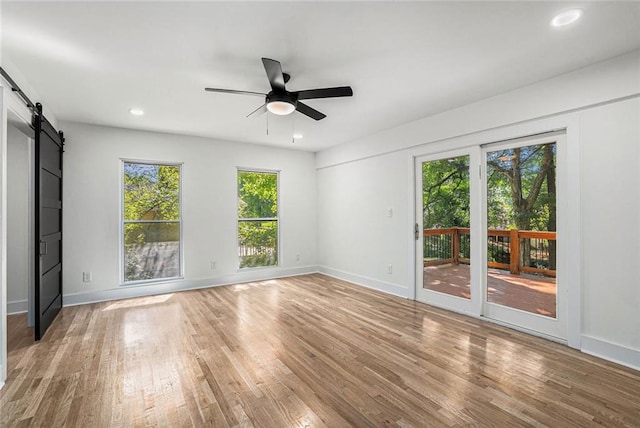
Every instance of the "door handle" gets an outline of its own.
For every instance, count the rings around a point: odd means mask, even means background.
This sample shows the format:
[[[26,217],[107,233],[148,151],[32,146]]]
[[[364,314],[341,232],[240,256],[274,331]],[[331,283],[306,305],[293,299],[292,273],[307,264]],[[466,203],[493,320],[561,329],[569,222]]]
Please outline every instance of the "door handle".
[[[419,239],[419,224],[417,223],[415,223],[414,233],[415,235],[415,240],[418,241]]]
[[[40,240],[40,256],[47,255],[48,249],[47,242],[42,240]],[[44,251],[43,248],[43,243],[44,245]]]

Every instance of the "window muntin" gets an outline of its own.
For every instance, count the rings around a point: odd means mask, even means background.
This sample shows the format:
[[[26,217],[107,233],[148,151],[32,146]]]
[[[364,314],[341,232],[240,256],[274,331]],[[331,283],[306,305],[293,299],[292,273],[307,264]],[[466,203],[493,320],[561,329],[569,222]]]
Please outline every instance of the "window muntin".
[[[181,166],[177,164],[150,163],[135,161],[123,161],[123,196],[122,217],[123,283],[159,280],[181,277],[182,273],[181,253],[182,247],[181,218]]]
[[[238,170],[238,247],[239,265],[241,269],[257,267],[278,266],[278,172]]]

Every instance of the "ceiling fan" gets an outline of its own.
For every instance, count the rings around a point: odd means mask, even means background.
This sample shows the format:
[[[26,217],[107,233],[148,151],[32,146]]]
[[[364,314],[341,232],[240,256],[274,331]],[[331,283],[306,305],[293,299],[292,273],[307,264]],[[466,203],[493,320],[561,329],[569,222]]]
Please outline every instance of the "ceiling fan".
[[[315,120],[320,120],[326,117],[326,115],[299,101],[301,100],[352,96],[353,92],[350,86],[315,89],[290,92],[286,90],[285,85],[290,79],[290,75],[282,72],[282,68],[280,62],[267,58],[261,58],[272,90],[267,94],[255,92],[214,88],[205,88],[205,91],[238,94],[261,96],[265,96],[265,103],[257,109],[250,113],[247,117],[257,114],[261,114],[268,111],[277,115],[287,115],[297,111]]]

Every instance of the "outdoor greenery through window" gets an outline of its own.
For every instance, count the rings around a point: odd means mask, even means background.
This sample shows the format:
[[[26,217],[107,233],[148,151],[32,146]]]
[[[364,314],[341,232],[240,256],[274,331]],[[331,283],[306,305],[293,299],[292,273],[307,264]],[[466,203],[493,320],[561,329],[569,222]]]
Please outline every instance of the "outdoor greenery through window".
[[[239,262],[240,268],[246,268],[278,265],[278,173],[272,172],[244,171],[238,170],[238,240]]]
[[[556,166],[557,146],[554,142],[520,147],[508,148],[487,152],[487,262],[490,268],[510,272],[508,276],[491,269],[488,273],[488,284],[487,301],[552,318],[557,318],[556,259]],[[509,285],[501,288],[500,283]],[[500,292],[491,292],[492,288]]]
[[[123,167],[124,181],[123,197],[124,269],[124,282],[172,278],[181,276],[180,250],[181,244],[180,203],[180,165],[171,165],[131,162],[125,161]]]
[[[556,143],[549,143],[495,151],[487,153],[487,213],[489,229],[552,232],[556,232]],[[556,267],[556,239],[541,239],[539,234],[537,239],[522,238],[519,247],[520,262],[523,266],[555,271]],[[488,257],[490,262],[509,262],[510,255],[501,248],[492,248],[493,243],[490,238]]]
[[[467,299],[471,299],[470,282],[468,272],[471,260],[470,221],[470,175],[469,171],[470,157],[466,155],[449,158],[422,162],[422,194],[423,204],[422,209],[424,230],[423,235],[423,263],[424,269],[423,288]],[[448,270],[442,266],[449,266]]]

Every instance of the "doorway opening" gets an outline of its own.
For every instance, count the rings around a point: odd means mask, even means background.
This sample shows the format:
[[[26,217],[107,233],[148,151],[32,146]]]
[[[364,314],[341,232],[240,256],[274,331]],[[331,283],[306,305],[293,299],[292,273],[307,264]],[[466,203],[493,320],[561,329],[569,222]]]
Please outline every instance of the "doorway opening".
[[[7,124],[7,293],[7,320],[8,340],[7,345],[9,369],[15,360],[11,356],[25,345],[33,343],[35,318],[34,295],[35,286],[34,277],[34,193],[34,151],[33,128],[10,111]]]

